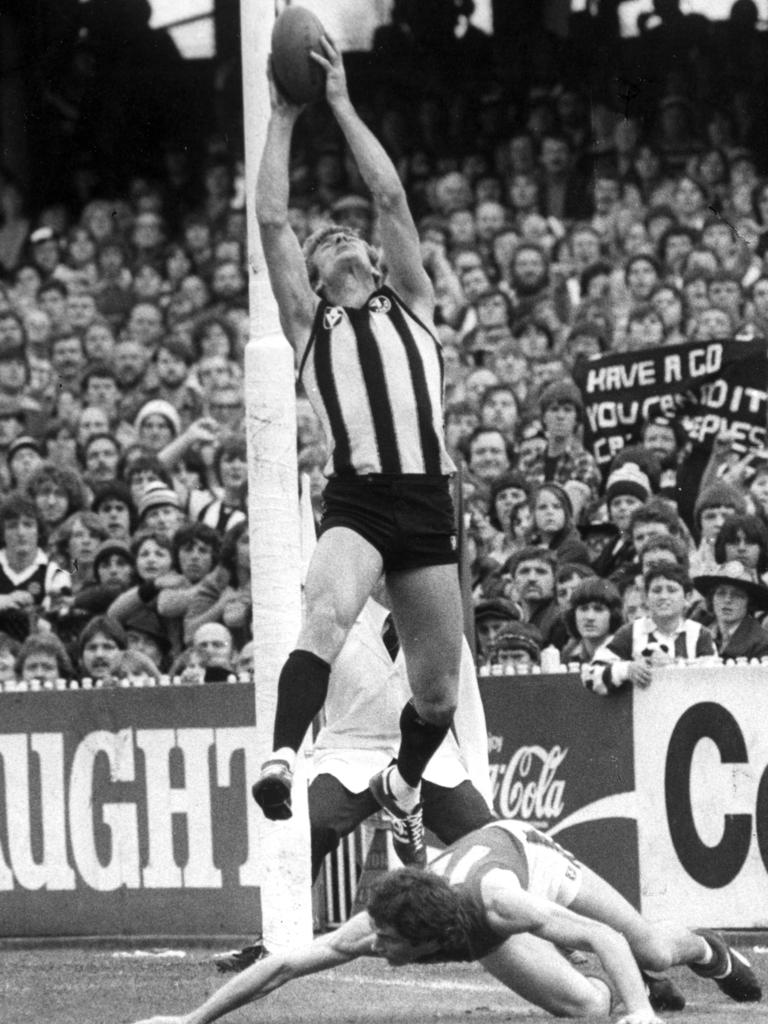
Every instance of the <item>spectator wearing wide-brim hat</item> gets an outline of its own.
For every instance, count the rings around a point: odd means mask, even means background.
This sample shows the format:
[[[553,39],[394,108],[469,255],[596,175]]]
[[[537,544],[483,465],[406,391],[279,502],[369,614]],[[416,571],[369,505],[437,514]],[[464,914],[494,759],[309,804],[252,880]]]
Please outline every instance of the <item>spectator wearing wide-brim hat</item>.
[[[711,627],[720,656],[725,659],[738,657],[759,658],[768,656],[768,633],[752,614],[768,612],[768,588],[756,581],[741,561],[732,561],[719,566],[716,571],[693,578],[694,586],[704,595],[708,608],[714,616],[715,622]]]

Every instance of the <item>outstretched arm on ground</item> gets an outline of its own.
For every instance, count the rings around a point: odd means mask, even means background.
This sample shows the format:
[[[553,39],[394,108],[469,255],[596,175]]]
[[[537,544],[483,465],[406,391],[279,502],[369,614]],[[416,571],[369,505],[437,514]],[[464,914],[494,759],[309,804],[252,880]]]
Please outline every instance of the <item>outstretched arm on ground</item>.
[[[334,932],[320,937],[308,945],[282,954],[271,955],[257,962],[233,978],[196,1009],[186,1014],[171,1016],[154,1016],[137,1024],[209,1024],[239,1007],[262,998],[294,979],[333,968],[364,955],[373,955],[372,945],[375,933],[367,913],[362,911]]]
[[[627,940],[617,931],[602,923],[583,916],[549,901],[531,895],[522,889],[517,878],[512,872],[498,869],[489,872],[482,881],[483,899],[491,926],[501,934],[510,935],[522,932],[529,932],[562,948],[580,949],[595,953],[620,994],[626,1008],[625,1024],[657,1024],[658,1020],[649,1003],[644,984]]]
[[[350,148],[361,175],[371,193],[379,215],[379,226],[383,251],[389,278],[394,289],[422,315],[431,318],[434,304],[432,284],[423,266],[418,234],[409,209],[405,190],[392,161],[383,146],[361,119],[350,101],[341,52],[327,35],[323,39],[323,54],[312,53],[313,58],[324,68],[326,75],[326,98]]]
[[[288,102],[278,91],[273,80],[270,67],[269,78],[271,113],[257,177],[255,207],[265,259],[271,285],[278,307],[281,325],[290,344],[299,352],[308,339],[317,298],[310,285],[303,254],[298,239],[288,221],[290,144],[294,126],[302,108]]]

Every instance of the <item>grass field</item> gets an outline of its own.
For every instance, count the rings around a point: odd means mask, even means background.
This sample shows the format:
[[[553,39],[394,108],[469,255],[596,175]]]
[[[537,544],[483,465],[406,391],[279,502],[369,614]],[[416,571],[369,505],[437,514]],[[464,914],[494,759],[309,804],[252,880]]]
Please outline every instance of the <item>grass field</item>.
[[[182,956],[155,956],[143,951],[101,949],[1,950],[0,955],[0,1021],[4,1024],[122,1024],[157,1013],[179,1013],[190,1009],[226,980],[212,967],[210,950],[185,949]],[[364,960],[332,972],[297,981],[252,1006],[233,1013],[226,1019],[233,1024],[258,1021],[273,1024],[385,1024],[403,1022],[414,1024],[469,1022],[545,1021],[552,1018],[518,999],[475,965],[391,969],[379,961]],[[698,979],[686,970],[672,972],[685,990],[689,1005],[683,1013],[667,1016],[687,1024],[768,1024],[768,1002],[741,1006],[728,1001],[712,984]],[[768,951],[745,949],[768,993]]]

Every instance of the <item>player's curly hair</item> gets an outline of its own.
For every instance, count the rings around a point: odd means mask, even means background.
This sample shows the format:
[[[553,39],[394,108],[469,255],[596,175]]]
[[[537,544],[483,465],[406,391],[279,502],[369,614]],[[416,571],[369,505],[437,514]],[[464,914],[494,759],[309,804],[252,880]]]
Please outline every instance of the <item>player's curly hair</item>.
[[[478,899],[467,890],[453,887],[442,877],[415,867],[406,867],[391,872],[377,884],[367,905],[368,913],[376,924],[395,928],[399,934],[414,944],[436,941],[441,945],[439,951],[428,959],[434,961],[474,960],[476,956],[472,948],[471,937],[479,929],[487,931],[482,907]]]

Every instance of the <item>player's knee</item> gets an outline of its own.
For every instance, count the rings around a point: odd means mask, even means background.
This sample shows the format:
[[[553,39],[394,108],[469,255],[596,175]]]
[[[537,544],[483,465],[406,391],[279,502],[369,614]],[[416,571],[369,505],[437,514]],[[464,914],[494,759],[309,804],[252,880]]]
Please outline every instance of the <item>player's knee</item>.
[[[451,725],[457,707],[457,703],[452,694],[439,694],[415,701],[418,712],[424,720],[435,726],[446,727]]]
[[[664,971],[670,968],[675,962],[671,943],[661,934],[649,932],[637,947],[633,948],[633,952],[641,967],[654,971]]]

